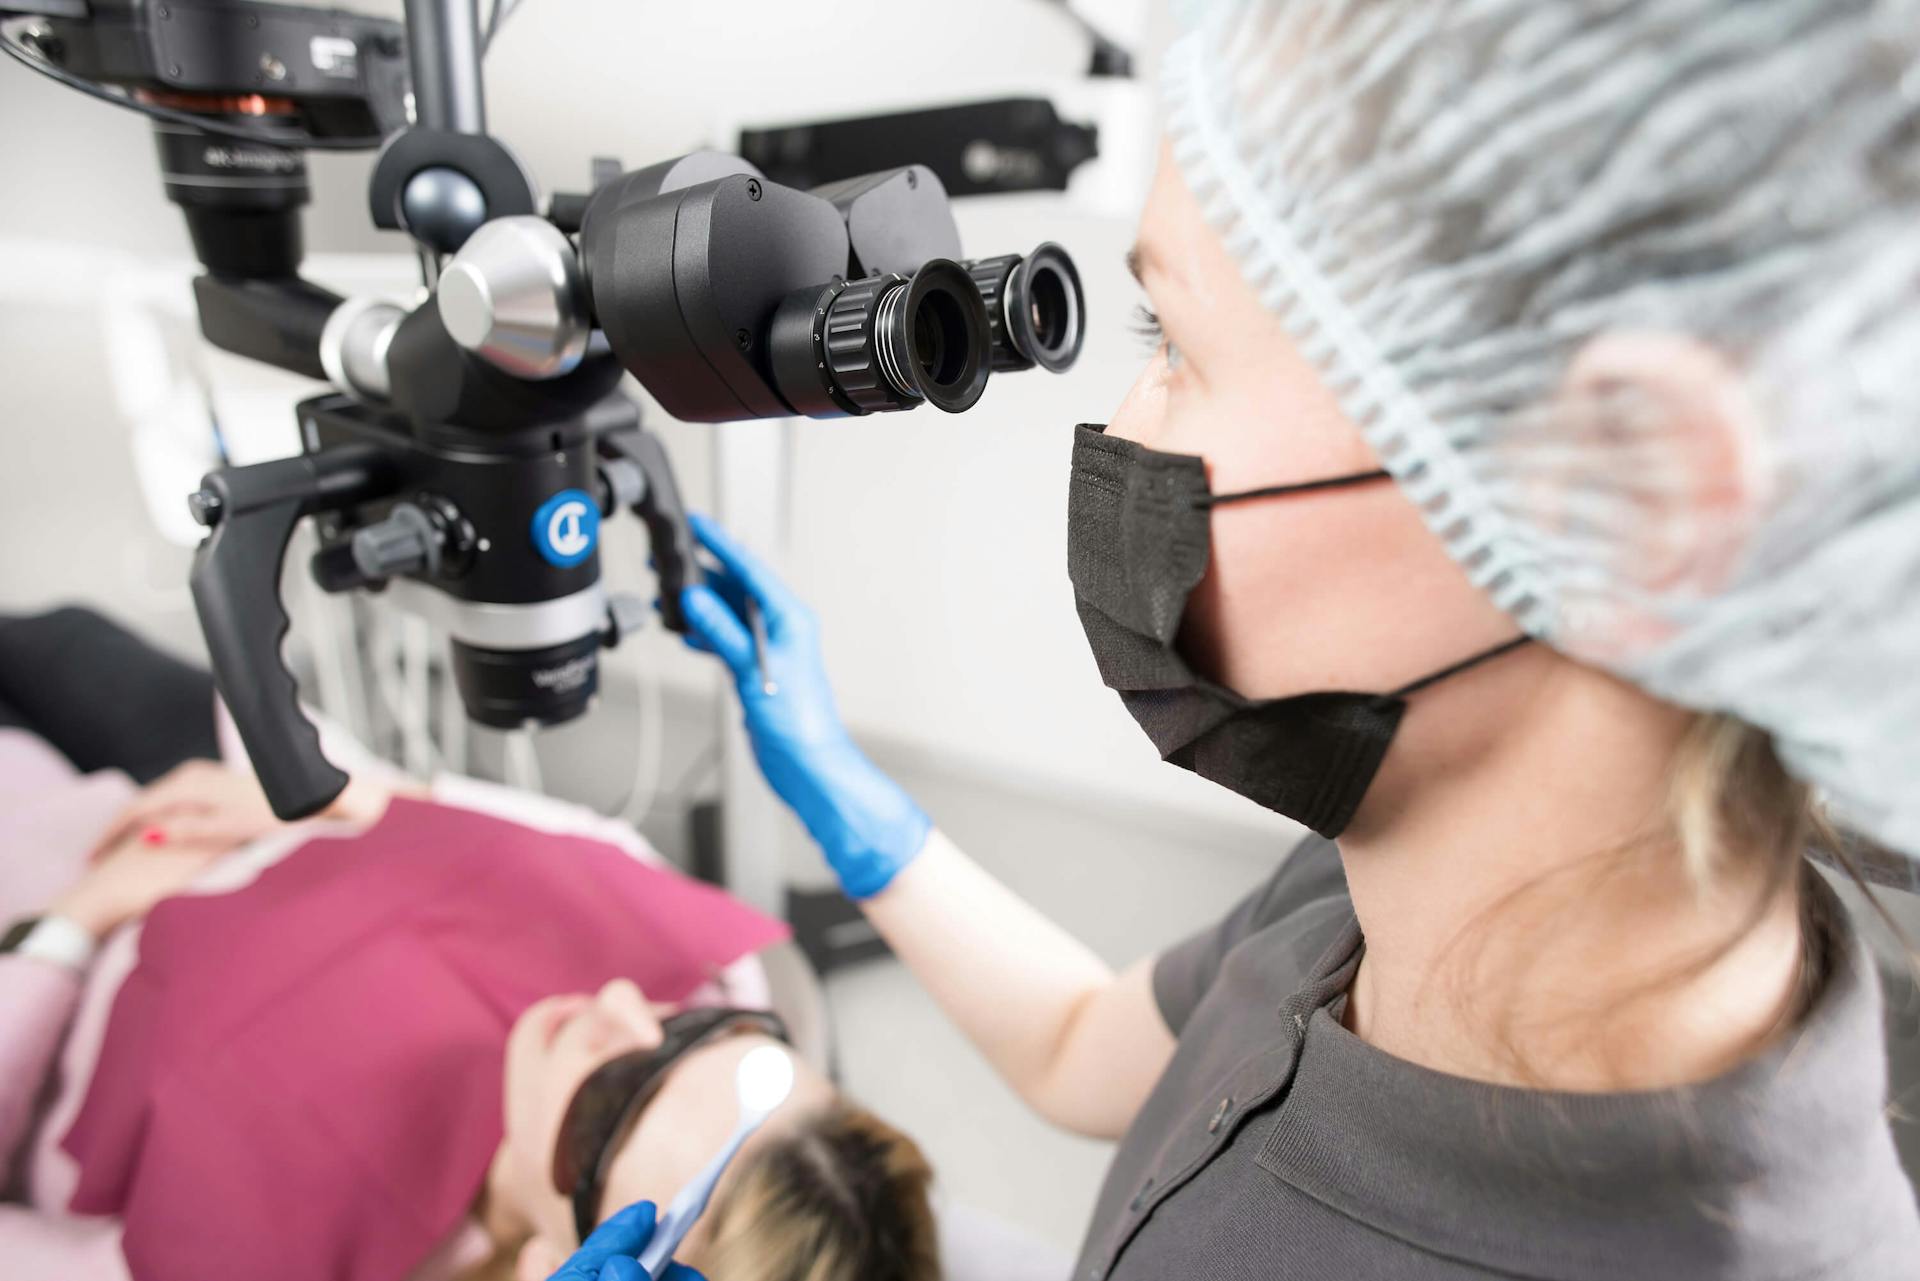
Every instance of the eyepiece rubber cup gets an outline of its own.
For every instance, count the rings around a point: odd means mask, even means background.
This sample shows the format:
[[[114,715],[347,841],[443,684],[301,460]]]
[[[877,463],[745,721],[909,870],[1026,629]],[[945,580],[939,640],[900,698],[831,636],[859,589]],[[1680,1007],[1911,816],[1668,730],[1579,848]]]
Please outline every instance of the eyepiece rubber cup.
[[[876,319],[878,353],[888,381],[904,394],[915,394],[946,413],[962,412],[977,402],[984,391],[990,372],[991,330],[984,302],[968,273],[952,260],[937,259],[927,262],[910,280],[883,296]]]
[[[1064,372],[1076,362],[1085,340],[1086,311],[1080,278],[1069,254],[1058,244],[1046,241],[1025,256],[1013,254],[969,261],[964,265],[986,304],[992,333],[991,367],[994,371],[1017,372],[1039,366],[1053,373]]]
[[[1036,248],[1011,272],[1005,296],[1005,319],[1011,339],[1021,353],[1049,372],[1063,372],[1075,363],[1085,340],[1085,301],[1078,273],[1069,255],[1058,245],[1047,241]]]

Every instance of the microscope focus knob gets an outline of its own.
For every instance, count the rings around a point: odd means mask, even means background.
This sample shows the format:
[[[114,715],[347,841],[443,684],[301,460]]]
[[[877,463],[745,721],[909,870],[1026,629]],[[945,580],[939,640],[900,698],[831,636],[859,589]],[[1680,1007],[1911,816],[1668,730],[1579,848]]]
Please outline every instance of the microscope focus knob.
[[[525,379],[550,379],[576,369],[585,354],[592,327],[576,249],[566,235],[541,217],[522,215],[492,220],[479,227],[442,271],[435,293],[442,323],[455,342],[506,372]]]
[[[438,571],[443,539],[440,530],[426,512],[411,503],[398,503],[382,520],[354,531],[350,544],[353,565],[368,582],[379,582],[399,574],[432,574]]]

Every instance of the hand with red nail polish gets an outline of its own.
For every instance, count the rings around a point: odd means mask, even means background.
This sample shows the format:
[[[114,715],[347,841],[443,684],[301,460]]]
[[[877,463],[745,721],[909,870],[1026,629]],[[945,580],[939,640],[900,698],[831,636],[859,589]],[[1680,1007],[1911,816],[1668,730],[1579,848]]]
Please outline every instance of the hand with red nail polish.
[[[207,865],[223,855],[284,827],[271,812],[256,778],[213,761],[188,761],[146,787],[109,824],[94,847],[86,873],[50,910],[75,921],[99,937],[143,915],[159,901],[185,888]],[[392,794],[389,790],[356,779],[324,816],[365,822],[379,818]]]
[[[279,827],[254,776],[211,761],[192,759],[142,789],[103,832],[91,855],[96,861],[130,839],[155,847],[170,843],[221,844],[234,849]]]
[[[136,839],[153,846],[171,844],[220,845],[231,850],[278,830],[284,826],[274,816],[254,775],[208,760],[190,760],[141,790],[103,832],[90,856],[95,862],[127,840]],[[377,820],[391,798],[391,790],[357,778],[320,817],[366,822]]]
[[[101,940],[119,926],[142,917],[155,903],[185,888],[229,847],[219,844],[178,840],[158,826],[151,826],[120,842],[87,868],[78,881],[50,906],[49,912],[71,919]]]

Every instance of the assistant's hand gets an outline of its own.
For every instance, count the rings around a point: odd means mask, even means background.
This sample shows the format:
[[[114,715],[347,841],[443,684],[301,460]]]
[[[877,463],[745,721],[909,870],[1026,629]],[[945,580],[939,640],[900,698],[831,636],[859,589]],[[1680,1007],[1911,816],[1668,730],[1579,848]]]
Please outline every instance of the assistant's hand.
[[[649,1279],[636,1258],[652,1238],[657,1223],[654,1203],[642,1201],[623,1209],[602,1223],[564,1265],[552,1275],[549,1281],[704,1281],[700,1274],[680,1264],[670,1264],[661,1278]]]
[[[720,656],[733,674],[755,756],[769,784],[808,828],[849,896],[860,900],[879,893],[924,846],[932,825],[917,804],[858,750],[840,721],[821,659],[817,625],[811,612],[768,568],[711,520],[694,514],[689,520],[698,539],[721,564],[704,585],[688,586],[681,595],[688,626],[687,643]],[[767,642],[757,658],[748,609],[759,610]]]
[[[206,867],[232,848],[225,842],[167,838],[152,830],[119,841],[90,864],[73,886],[50,906],[49,911],[77,923],[99,941],[120,926],[144,916],[155,904],[187,887]]]

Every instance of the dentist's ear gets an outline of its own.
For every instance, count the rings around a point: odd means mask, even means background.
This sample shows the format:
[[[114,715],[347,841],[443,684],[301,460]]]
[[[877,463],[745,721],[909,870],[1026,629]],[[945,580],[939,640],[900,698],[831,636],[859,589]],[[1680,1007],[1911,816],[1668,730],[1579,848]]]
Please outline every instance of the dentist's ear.
[[[516,1281],[545,1281],[567,1261],[568,1253],[544,1237],[534,1236],[523,1245],[515,1261],[514,1276]]]
[[[1720,591],[1737,569],[1773,497],[1775,471],[1763,415],[1744,374],[1731,357],[1686,334],[1645,331],[1604,334],[1589,341],[1573,358],[1553,407],[1552,447],[1532,457],[1521,427],[1512,441],[1516,486],[1536,489],[1530,499],[1540,511],[1564,510],[1558,530],[1622,587],[1659,596],[1680,597]],[[1588,637],[1590,643],[1638,648],[1657,636]]]

